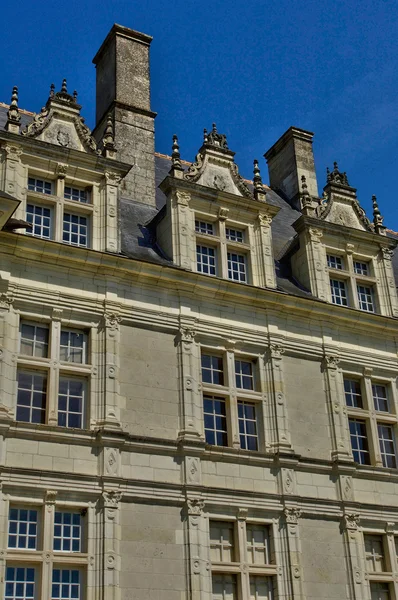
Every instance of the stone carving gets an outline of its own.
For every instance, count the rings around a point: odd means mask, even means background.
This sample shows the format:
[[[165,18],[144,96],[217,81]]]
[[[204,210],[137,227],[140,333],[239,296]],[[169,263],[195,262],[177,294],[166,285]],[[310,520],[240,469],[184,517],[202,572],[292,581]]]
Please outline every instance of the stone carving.
[[[105,448],[105,470],[107,475],[113,476],[117,476],[118,466],[118,460],[117,451],[112,448]]]
[[[200,467],[200,463],[198,457],[186,457],[186,475],[188,483],[199,483]]]
[[[261,227],[268,229],[271,225],[272,223],[272,217],[269,215],[262,213],[261,212],[258,216],[258,220]]]
[[[311,227],[310,229],[309,227],[309,233],[311,240],[315,243],[319,243],[320,241],[323,236],[323,232],[319,229]]]
[[[59,129],[56,138],[60,146],[67,147],[70,145],[70,136],[68,132],[62,129]]]
[[[281,359],[285,351],[282,345],[275,343],[271,343],[270,346],[270,354],[272,358],[277,359]]]
[[[248,509],[244,508],[239,508],[238,510],[237,519],[240,521],[246,521],[247,519],[248,513]]]
[[[192,516],[200,516],[202,513],[205,505],[203,500],[200,498],[188,498],[187,501],[187,506],[188,514]]]
[[[294,471],[290,469],[283,469],[282,471],[283,487],[283,491],[288,494],[293,494],[294,492]]]
[[[102,495],[103,496],[104,504],[105,507],[111,509],[117,509],[118,505],[122,498],[122,494],[120,491],[116,490],[105,490]]]
[[[391,261],[393,257],[394,253],[395,252],[391,249],[383,247],[381,250],[382,250],[382,252],[384,260],[389,261]]]
[[[177,191],[175,197],[176,204],[181,206],[184,207],[188,207],[191,199],[191,195],[187,192]]]
[[[42,107],[40,113],[36,114],[33,120],[21,133],[23,135],[27,137],[36,137],[45,127],[48,123],[47,118],[49,115],[49,111],[46,107]]]
[[[302,514],[302,510],[298,508],[294,507],[287,507],[284,509],[284,513],[286,520],[288,524],[296,525],[298,524],[298,520]]]
[[[327,184],[331,183],[349,187],[348,179],[347,176],[346,172],[340,172],[338,168],[338,163],[334,161],[334,166],[333,171],[330,171],[328,167],[327,168]]]
[[[326,355],[324,358],[324,364],[326,368],[333,369],[333,370],[337,369],[340,361],[340,358],[336,356],[330,355]]]
[[[218,215],[220,220],[225,220],[228,218],[229,208],[219,207],[219,211]]]
[[[57,176],[61,179],[63,179],[66,177],[67,171],[67,165],[62,163],[58,163],[56,169]]]
[[[180,340],[185,343],[193,343],[195,338],[197,334],[195,330],[189,327],[181,327],[179,331],[180,335]]]
[[[341,476],[341,483],[343,499],[346,500],[353,500],[353,492],[352,481],[351,477],[345,476]]]
[[[193,558],[192,556],[192,570],[194,574],[200,574],[200,559],[198,556],[194,556]]]
[[[360,515],[357,513],[352,513],[348,514],[345,514],[343,518],[345,527],[348,530],[356,531],[357,530],[360,523]]]
[[[109,312],[104,314],[104,321],[105,327],[110,329],[111,331],[115,331],[119,330],[119,326],[122,320],[122,318],[119,314]]]
[[[14,297],[12,293],[8,292],[4,293],[0,293],[0,308],[4,309],[9,310],[14,300]]]
[[[109,186],[110,185],[118,186],[122,178],[119,174],[109,171],[105,171],[105,176],[106,182]]]
[[[52,503],[50,504],[54,504],[56,501],[57,494],[58,492],[54,490],[47,490],[45,494],[45,503],[47,504]]]
[[[203,155],[200,153],[198,153],[195,158],[195,161],[189,166],[187,171],[184,175],[184,179],[195,181],[199,178],[203,164]]]
[[[213,123],[211,132],[208,135],[206,128],[204,131],[204,145],[216,146],[217,147],[226,150],[228,150],[226,135],[218,133],[217,128],[215,123]]]
[[[396,523],[394,522],[387,522],[385,526],[385,531],[388,535],[392,535],[395,533],[396,527]]]

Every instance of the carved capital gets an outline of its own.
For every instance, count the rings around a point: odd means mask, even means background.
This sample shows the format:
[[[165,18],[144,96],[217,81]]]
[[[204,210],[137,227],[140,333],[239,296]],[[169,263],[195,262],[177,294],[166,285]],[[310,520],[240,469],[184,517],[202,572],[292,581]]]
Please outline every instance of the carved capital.
[[[355,245],[351,243],[347,243],[346,246],[346,252],[348,255],[353,254],[353,253],[355,249]]]
[[[181,327],[179,330],[179,338],[181,342],[188,343],[193,343],[197,334],[195,330],[193,328],[189,327]]]
[[[281,359],[283,354],[284,354],[285,350],[281,344],[273,343],[271,343],[269,349],[270,354],[271,358],[276,359]]]
[[[229,209],[224,207],[219,207],[219,211],[218,214],[219,220],[221,220],[223,221],[227,219],[229,211]]]
[[[102,495],[105,508],[116,509],[117,509],[120,502],[122,498],[122,494],[123,493],[118,490],[105,490]]]
[[[45,494],[45,500],[44,500],[46,504],[55,504],[57,496],[57,491],[53,490],[47,490]]]
[[[115,331],[119,330],[119,326],[122,320],[122,317],[116,313],[112,312],[105,312],[103,318],[105,327],[111,330],[111,331]]]
[[[181,191],[176,191],[175,196],[175,200],[176,204],[181,206],[188,207],[191,199],[191,195],[189,193]]]
[[[351,513],[349,514],[345,514],[343,518],[343,523],[346,529],[348,530],[355,531],[357,530],[360,523],[360,515],[357,513]]]
[[[285,519],[288,524],[296,525],[298,524],[298,520],[302,514],[302,510],[296,507],[286,507],[284,510]]]
[[[328,369],[332,369],[335,370],[337,369],[340,362],[340,358],[334,355],[325,355],[324,360],[324,367]]]
[[[396,527],[396,523],[394,522],[387,522],[385,526],[385,530],[386,534],[391,535],[392,535],[395,533]]]
[[[311,240],[316,243],[320,242],[320,241],[323,236],[323,232],[319,229],[310,227],[308,231],[309,231],[309,235]]]
[[[270,215],[262,213],[261,212],[258,216],[258,221],[260,226],[267,229],[271,226],[272,221],[272,217]]]
[[[4,309],[9,310],[14,300],[14,297],[12,293],[8,292],[4,293],[0,293],[0,308]]]
[[[248,509],[244,508],[239,508],[238,511],[237,515],[237,519],[240,521],[246,521],[247,519],[248,513]]]
[[[187,507],[188,515],[193,516],[198,516],[202,515],[204,508],[205,505],[204,501],[200,498],[188,498],[187,501]]]
[[[55,308],[53,308],[52,311],[52,319],[55,321],[61,321],[63,312],[63,309]]]
[[[57,176],[62,179],[63,179],[66,177],[67,173],[67,164],[59,163],[58,162],[56,169]]]
[[[22,154],[23,154],[23,150],[20,146],[9,144],[5,144],[3,147],[7,155],[7,158],[11,160],[15,160],[19,161]]]
[[[109,185],[118,186],[122,179],[122,176],[116,173],[109,171],[105,171],[105,176],[106,184]]]
[[[394,253],[395,252],[391,249],[383,247],[382,249],[381,249],[384,260],[389,261],[391,261],[393,257]]]

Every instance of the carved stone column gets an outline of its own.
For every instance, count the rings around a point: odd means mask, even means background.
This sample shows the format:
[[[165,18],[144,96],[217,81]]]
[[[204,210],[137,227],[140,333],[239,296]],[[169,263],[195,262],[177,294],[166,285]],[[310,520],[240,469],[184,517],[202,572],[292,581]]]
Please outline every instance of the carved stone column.
[[[43,554],[42,577],[42,591],[43,597],[50,598],[51,596],[51,583],[52,579],[51,574],[52,566],[52,562],[54,558],[52,541],[53,539],[54,524],[55,508],[57,495],[57,491],[53,490],[47,490],[45,494],[44,503],[44,509],[45,513],[43,527]]]
[[[179,438],[182,439],[204,440],[202,417],[203,412],[202,407],[202,397],[200,389],[200,350],[199,346],[195,341],[196,332],[194,328],[194,323],[185,324],[181,324],[177,340],[179,351],[179,367],[180,385],[181,403],[182,409],[181,413],[182,417],[181,429],[179,433]]]
[[[122,496],[121,492],[114,490],[105,490],[103,493],[103,523],[104,549],[103,564],[104,600],[120,600],[120,572],[121,568],[120,545],[121,534],[120,519],[120,504]]]
[[[208,549],[209,547],[208,533],[206,525],[206,520],[203,515],[204,503],[200,497],[188,497],[186,503],[187,524],[188,532],[188,547],[190,588],[190,600],[211,600],[212,587]]]
[[[0,421],[8,421],[15,417],[16,379],[16,374],[18,350],[18,316],[13,309],[13,302],[14,298],[11,292],[0,293]]]
[[[194,270],[195,264],[195,253],[194,220],[193,215],[189,207],[191,196],[188,192],[176,190],[171,201],[172,219],[172,240],[173,262],[177,265],[190,270]]]
[[[323,232],[319,229],[312,227],[310,227],[306,236],[306,250],[308,265],[308,270],[312,293],[319,298],[325,301],[329,299],[329,282],[327,274],[325,271],[325,259],[323,247],[321,240],[323,236]]]
[[[398,317],[398,303],[395,279],[393,270],[392,261],[394,251],[389,248],[381,247],[381,255],[382,259],[380,264],[381,270],[381,281],[382,295],[385,298],[380,298],[380,309],[382,313],[389,316]]]
[[[121,316],[111,309],[105,311],[101,327],[102,331],[103,341],[99,359],[100,358],[102,366],[102,390],[103,403],[100,412],[97,416],[97,425],[112,429],[120,429],[119,382],[118,376],[119,368],[120,336],[120,330]]]
[[[344,540],[347,547],[347,556],[350,574],[350,585],[353,599],[358,600],[370,600],[368,585],[366,583],[365,579],[363,553],[364,553],[361,534],[358,528],[360,521],[359,514],[355,513],[347,513],[343,515],[342,527],[344,534]]]
[[[352,461],[348,431],[344,391],[342,388],[338,370],[339,358],[336,356],[326,355],[323,360],[323,369],[325,376],[326,389],[332,426],[332,460]]]
[[[285,507],[284,512],[287,537],[287,543],[290,567],[292,595],[292,600],[305,600],[303,585],[303,577],[301,561],[301,551],[299,535],[299,527],[298,523],[302,510],[296,507]]]
[[[22,195],[22,191],[27,185],[27,180],[24,179],[24,168],[21,162],[21,158],[23,151],[21,147],[15,144],[8,143],[3,146],[5,153],[5,172],[4,191],[5,191],[16,198],[21,199]],[[22,216],[21,206],[20,209],[17,209],[17,213]]]
[[[275,435],[272,444],[276,451],[292,453],[288,416],[286,401],[283,368],[283,358],[284,349],[280,344],[271,342],[268,355],[271,367],[272,387],[275,423]]]
[[[105,171],[105,181],[103,193],[104,193],[103,219],[100,227],[98,227],[98,234],[99,240],[98,249],[101,250],[105,247],[105,251],[116,253],[120,250],[119,237],[118,208],[118,187],[122,177],[118,174],[113,172]],[[105,232],[105,239],[101,238],[101,233]]]
[[[259,273],[259,284],[265,287],[276,288],[276,277],[272,244],[272,235],[271,230],[272,216],[265,213],[260,213],[258,216],[259,256],[262,273]]]

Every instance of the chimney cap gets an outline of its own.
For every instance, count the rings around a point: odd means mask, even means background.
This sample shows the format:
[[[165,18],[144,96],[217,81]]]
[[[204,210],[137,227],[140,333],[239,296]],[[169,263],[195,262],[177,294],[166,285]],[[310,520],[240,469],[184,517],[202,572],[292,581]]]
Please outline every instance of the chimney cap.
[[[129,28],[115,23],[112,27],[92,61],[96,66],[100,60],[103,53],[107,47],[114,38],[118,36],[129,38],[139,43],[149,46],[153,39],[153,37],[148,35]]]
[[[297,127],[291,126],[273,145],[264,155],[267,162],[277,154],[278,154],[285,145],[293,139],[299,139],[306,142],[312,143],[312,139],[314,135],[314,133]]]

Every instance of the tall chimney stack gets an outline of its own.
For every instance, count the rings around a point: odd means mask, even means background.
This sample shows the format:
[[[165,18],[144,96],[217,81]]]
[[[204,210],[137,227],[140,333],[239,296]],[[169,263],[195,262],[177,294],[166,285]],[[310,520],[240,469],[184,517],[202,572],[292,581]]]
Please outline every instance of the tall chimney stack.
[[[270,183],[270,187],[281,193],[291,204],[295,208],[300,209],[300,205],[299,198],[301,190],[301,178],[303,174],[306,178],[309,194],[318,198],[318,190],[316,177],[312,144],[313,133],[294,127],[290,127],[264,155],[268,165]]]
[[[150,110],[150,102],[149,49],[152,37],[119,25],[114,24],[93,60],[96,67],[96,126],[94,134],[97,139],[101,139],[107,123],[108,114],[113,118],[115,144],[118,160],[131,164],[132,168],[121,184],[121,195],[155,206],[154,124],[155,113]]]

